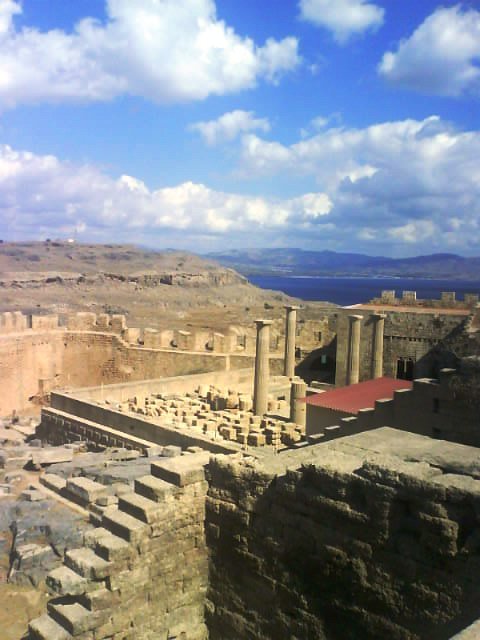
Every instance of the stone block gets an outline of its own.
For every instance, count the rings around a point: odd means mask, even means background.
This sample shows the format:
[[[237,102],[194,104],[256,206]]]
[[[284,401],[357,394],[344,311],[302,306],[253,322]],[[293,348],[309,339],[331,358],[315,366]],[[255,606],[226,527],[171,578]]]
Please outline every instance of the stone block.
[[[31,640],[71,640],[71,635],[63,626],[51,618],[48,614],[45,614],[33,620],[29,624],[29,631]]]
[[[27,489],[21,492],[21,498],[27,501],[31,502],[35,502],[40,501],[45,499],[45,495],[36,489]]]
[[[163,447],[162,452],[162,456],[169,458],[178,457],[176,456],[181,456],[182,452],[182,451],[181,447],[173,445],[168,445]]]
[[[55,474],[45,474],[40,477],[40,483],[49,489],[57,493],[59,493],[65,489],[66,485],[66,480],[60,476]]]
[[[78,477],[67,480],[66,490],[81,500],[83,504],[94,503],[99,498],[107,495],[107,488],[103,485],[85,477]]]
[[[59,595],[78,595],[85,592],[87,589],[87,580],[67,566],[63,565],[51,571],[46,577],[46,584],[49,589]]]
[[[44,466],[57,463],[70,462],[73,460],[73,450],[65,447],[48,447],[44,448],[36,448],[32,451],[31,458],[33,465],[38,466]]]
[[[78,549],[68,550],[65,554],[65,565],[83,577],[90,580],[103,580],[110,572],[111,568],[111,564],[95,553],[95,551],[89,548],[80,548]]]
[[[180,487],[205,480],[204,467],[208,464],[210,457],[210,452],[195,454],[183,456],[164,461],[152,463],[151,468],[152,475]]]

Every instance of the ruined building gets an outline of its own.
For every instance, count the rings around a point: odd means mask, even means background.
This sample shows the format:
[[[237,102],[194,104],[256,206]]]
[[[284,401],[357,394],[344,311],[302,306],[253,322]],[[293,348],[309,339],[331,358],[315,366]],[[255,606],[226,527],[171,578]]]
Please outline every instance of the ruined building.
[[[296,308],[287,307],[282,340],[272,343],[272,320],[259,320],[250,339],[232,335],[228,349],[215,348],[215,337],[175,336],[176,345],[151,348],[126,340],[126,329],[98,331],[98,317],[83,331],[90,354],[99,335],[104,345],[102,372],[119,372],[111,385],[100,375],[88,388],[79,377],[67,390],[49,382],[50,405],[43,408],[40,434],[45,442],[107,451],[127,449],[143,459],[148,469],[120,489],[96,478],[56,473],[54,463],[39,476],[44,490],[82,505],[95,527],[85,533],[82,546],[66,550],[62,563],[45,577],[52,596],[43,615],[30,622],[28,633],[31,640],[144,640],[158,638],[166,640],[353,640],[389,638],[396,640],[471,640],[480,636],[480,585],[477,568],[480,561],[480,457],[477,446],[478,406],[474,391],[478,372],[476,299],[460,303],[450,298],[428,306],[412,298],[380,300],[350,309],[340,309],[323,323],[302,362],[298,361]],[[315,433],[308,433],[306,398],[330,388],[322,381],[296,377],[303,369],[331,375],[333,365],[337,387],[390,378],[422,377],[394,393],[394,397]],[[67,344],[80,342],[75,328],[54,326],[58,376],[68,376]],[[10,341],[22,333],[37,341],[32,327],[4,333]],[[163,359],[183,364],[184,370],[160,370]],[[39,387],[24,380],[25,390]],[[402,357],[414,363],[400,367]]]

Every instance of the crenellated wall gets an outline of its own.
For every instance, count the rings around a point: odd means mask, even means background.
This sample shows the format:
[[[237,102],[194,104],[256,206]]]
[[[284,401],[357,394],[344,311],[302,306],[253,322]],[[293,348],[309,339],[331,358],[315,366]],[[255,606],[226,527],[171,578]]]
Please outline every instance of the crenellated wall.
[[[183,375],[253,366],[253,360],[251,356],[240,353],[231,359],[228,353],[204,351],[194,352],[172,348],[156,349],[129,345],[123,338],[126,332],[124,317],[95,316],[95,314],[79,314],[69,319],[69,327],[60,326],[57,316],[34,316],[29,319],[17,313],[0,314],[0,379],[2,386],[0,397],[0,416],[9,414],[14,410],[21,412],[31,409],[42,403],[51,390],[64,387],[74,388],[177,375]]]
[[[463,300],[459,300],[455,291],[442,292],[440,299],[423,299],[417,298],[417,291],[403,291],[401,297],[397,297],[395,290],[383,290],[380,297],[372,300],[371,304],[383,304],[399,306],[419,306],[443,309],[447,308],[468,309],[474,308],[479,303],[479,295],[468,293],[464,294]]]

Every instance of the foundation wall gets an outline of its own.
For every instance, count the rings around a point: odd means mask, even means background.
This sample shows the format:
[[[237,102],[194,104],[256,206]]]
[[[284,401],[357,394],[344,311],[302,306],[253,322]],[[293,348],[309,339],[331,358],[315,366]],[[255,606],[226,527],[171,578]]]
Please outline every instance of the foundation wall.
[[[480,534],[477,509],[480,481],[451,473],[448,477],[425,462],[404,462],[393,457],[366,461],[328,449],[332,443],[289,454],[288,471],[279,469],[279,460],[270,466],[241,463],[226,459],[210,462],[206,520],[207,540],[211,553],[207,619],[211,640],[290,640],[297,637],[319,640],[368,640],[379,637],[394,640],[447,639],[478,618],[480,589],[476,576],[480,556],[480,547],[472,541]],[[356,451],[354,439],[350,450]]]
[[[124,447],[136,449],[144,452],[147,448],[147,443],[154,445],[174,445],[184,449],[195,446],[214,453],[236,453],[238,449],[204,438],[199,435],[190,435],[160,424],[154,424],[146,420],[93,405],[83,406],[75,402],[78,413],[72,414],[52,408],[42,410],[42,432],[49,443],[55,445],[60,445],[80,440],[94,442],[105,446]],[[139,444],[138,440],[142,440],[143,444]]]

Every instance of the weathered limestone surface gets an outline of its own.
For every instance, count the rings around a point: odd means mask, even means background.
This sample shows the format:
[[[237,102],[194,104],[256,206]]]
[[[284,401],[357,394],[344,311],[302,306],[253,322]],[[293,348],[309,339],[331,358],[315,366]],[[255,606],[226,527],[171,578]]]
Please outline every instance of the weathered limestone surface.
[[[244,640],[338,639],[447,640],[480,616],[480,586],[477,579],[480,560],[480,489],[479,460],[477,450],[460,445],[440,443],[435,451],[429,438],[385,428],[322,445],[318,445],[256,461],[235,461],[222,455],[211,462],[209,469],[210,486],[207,501],[207,538],[211,551],[208,622],[211,640]]]

